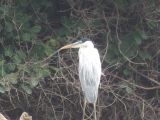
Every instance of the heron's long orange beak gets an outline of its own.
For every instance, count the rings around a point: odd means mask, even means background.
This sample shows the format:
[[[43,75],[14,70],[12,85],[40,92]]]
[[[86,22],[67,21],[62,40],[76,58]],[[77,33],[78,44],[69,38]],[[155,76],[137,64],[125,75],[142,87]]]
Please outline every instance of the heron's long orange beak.
[[[66,45],[60,48],[60,50],[72,48],[81,48],[79,47],[83,46],[82,41],[78,41],[78,42],[72,44]]]

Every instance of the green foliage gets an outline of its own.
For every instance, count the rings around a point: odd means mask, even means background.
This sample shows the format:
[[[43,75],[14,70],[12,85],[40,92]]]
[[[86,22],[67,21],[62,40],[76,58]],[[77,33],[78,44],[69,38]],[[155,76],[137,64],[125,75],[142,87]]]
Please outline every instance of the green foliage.
[[[4,96],[6,102],[6,96],[9,96],[9,101],[15,110],[15,105],[18,95],[18,109],[19,107],[19,103],[22,99],[27,101],[27,105],[32,106],[34,110],[38,108],[37,114],[41,110],[40,114],[51,119],[57,114],[57,119],[70,119],[68,116],[76,116],[74,110],[82,111],[80,107],[76,104],[71,108],[69,103],[75,103],[75,98],[77,102],[77,87],[74,80],[74,76],[77,80],[77,71],[73,70],[69,65],[72,63],[70,59],[67,55],[63,55],[65,62],[58,61],[58,56],[57,55],[50,57],[55,51],[67,42],[72,42],[73,39],[84,37],[88,37],[94,41],[95,45],[99,50],[103,60],[102,70],[109,72],[109,75],[103,76],[102,85],[99,92],[101,92],[99,99],[100,103],[104,100],[104,108],[100,114],[100,119],[115,119],[115,115],[121,116],[121,119],[149,119],[146,113],[152,113],[149,111],[153,111],[155,116],[156,111],[154,111],[156,104],[153,93],[157,93],[159,97],[158,74],[160,70],[159,59],[159,18],[158,1],[154,0],[149,0],[147,1],[141,0],[84,0],[80,1],[50,0],[2,0],[0,7],[0,95]],[[62,117],[60,118],[60,111],[58,111],[54,107],[71,111],[71,112],[62,113]],[[3,105],[0,106],[3,111],[8,111],[11,107],[3,110]],[[14,89],[16,92],[17,96],[15,97]],[[121,103],[125,108],[124,112]],[[102,113],[107,113],[110,115],[105,115]],[[51,118],[49,118],[48,112],[50,114]],[[151,89],[153,92],[149,93]],[[36,101],[38,104],[34,105]],[[113,115],[109,113],[116,113]],[[39,97],[33,97],[38,95]],[[116,112],[120,110],[122,112]],[[25,98],[22,97],[24,94]],[[150,96],[151,100],[148,99]]]
[[[32,94],[32,90],[30,86],[27,84],[21,84],[21,88],[28,94]]]
[[[48,26],[43,26],[43,24],[40,19],[47,19],[45,18],[48,14],[46,11],[53,7],[50,0],[43,2],[45,1],[35,1],[33,2],[25,0],[18,0],[13,5],[9,3],[5,3],[0,5],[0,34],[1,32],[0,41],[1,50],[0,55],[0,92],[3,93],[11,89],[12,85],[19,86],[21,86],[20,87],[16,89],[21,89],[25,91],[26,93],[30,94],[32,93],[32,89],[38,85],[38,83],[50,74],[50,71],[48,67],[41,67],[41,64],[36,64],[33,62],[37,62],[42,60],[46,57],[53,53],[56,48],[57,48],[59,44],[55,39],[54,43],[52,38],[48,39],[46,43],[40,40],[42,39],[38,37],[43,31],[48,30]],[[42,11],[42,6],[45,7],[43,8],[48,7],[47,10]],[[32,4],[34,6],[29,6]],[[36,18],[39,17],[39,20]],[[40,37],[44,37],[46,36],[42,36]],[[34,12],[37,11],[37,13]]]
[[[0,83],[0,93],[5,93],[5,89],[4,85],[1,85]]]
[[[79,19],[66,17],[64,16],[65,17],[61,17],[61,22],[63,26],[64,27],[62,27],[56,31],[57,39],[59,39],[61,42],[61,39],[66,39],[66,37],[72,35],[77,34],[77,31],[81,29],[84,29],[85,27],[84,23],[80,20]]]
[[[54,5],[58,3],[55,1],[53,2],[49,0],[45,1],[41,0],[30,1],[24,0],[17,0],[14,5],[7,3],[1,4],[0,9],[0,20],[1,46],[1,55],[0,59],[1,65],[0,73],[1,79],[9,75],[16,76],[16,81],[13,80],[13,84],[21,84],[21,70],[20,66],[23,66],[24,75],[29,76],[31,82],[27,84],[31,88],[36,86],[42,78],[47,77],[40,72],[49,73],[49,68],[43,68],[35,66],[34,63],[42,60],[51,54],[59,47],[61,42],[69,36],[76,35],[78,31],[82,34],[86,34],[84,30],[90,28],[94,32],[98,31],[102,29],[103,30],[106,25],[102,19],[98,19],[96,18],[102,15],[96,14],[89,14],[89,19],[87,19],[87,23],[77,17],[69,16],[65,15],[57,17],[56,10],[58,6]],[[134,59],[134,62],[144,62],[147,60],[151,60],[151,56],[149,52],[140,47],[145,44],[148,39],[149,31],[157,27],[157,22],[150,20],[146,20],[145,23],[141,23],[138,14],[133,15],[131,16],[132,13],[136,13],[138,4],[132,5],[134,2],[131,0],[113,0],[109,1],[103,1],[96,10],[96,12],[103,12],[106,6],[108,11],[112,10],[115,7],[119,13],[120,19],[119,17],[118,34],[115,29],[116,19],[109,19],[107,25],[111,31],[108,35],[108,32],[101,32],[102,39],[108,39],[108,43],[109,45],[107,55],[105,60],[109,65],[113,65],[119,63],[124,63],[130,60]],[[42,24],[46,24],[53,20],[56,20],[55,17],[59,18],[58,21],[62,25],[57,29],[55,29],[50,26],[45,26]],[[45,31],[47,34],[54,30],[55,34],[54,38],[50,38],[46,40],[42,41],[45,36],[42,35]],[[127,71],[128,67],[122,72],[126,76],[130,75]],[[155,6],[155,1],[150,0],[149,2],[152,6]],[[130,21],[136,17],[137,17],[137,21]],[[29,66],[34,66],[28,69],[28,62],[33,64],[29,64]],[[123,17],[126,17],[125,23],[124,25]],[[149,27],[149,30],[145,31],[145,27]],[[36,72],[35,67],[39,71],[39,73]],[[22,89],[27,88],[23,86]],[[83,5],[86,2],[82,2]]]

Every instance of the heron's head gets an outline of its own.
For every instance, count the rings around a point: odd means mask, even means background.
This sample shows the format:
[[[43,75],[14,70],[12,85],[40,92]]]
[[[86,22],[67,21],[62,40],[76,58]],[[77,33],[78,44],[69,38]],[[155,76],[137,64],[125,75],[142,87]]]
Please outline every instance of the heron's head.
[[[93,41],[89,41],[81,42],[83,41],[79,41],[68,45],[66,45],[59,49],[61,50],[71,48],[83,48],[94,47],[94,46],[92,42]]]

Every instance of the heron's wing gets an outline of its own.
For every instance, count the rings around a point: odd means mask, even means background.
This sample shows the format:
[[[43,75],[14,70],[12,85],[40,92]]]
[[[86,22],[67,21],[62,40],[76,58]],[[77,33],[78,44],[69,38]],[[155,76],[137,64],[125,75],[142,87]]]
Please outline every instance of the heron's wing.
[[[101,66],[100,57],[97,49],[95,48],[83,48],[79,50],[79,77],[81,82],[82,90],[83,90],[88,101],[92,103],[96,101],[98,92],[98,87],[100,82],[101,72]]]

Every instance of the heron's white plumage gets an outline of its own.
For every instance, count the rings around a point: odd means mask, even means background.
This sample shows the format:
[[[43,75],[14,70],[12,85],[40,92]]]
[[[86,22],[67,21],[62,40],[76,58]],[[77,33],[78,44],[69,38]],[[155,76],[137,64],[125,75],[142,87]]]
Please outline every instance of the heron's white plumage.
[[[100,83],[101,71],[101,66],[100,57],[97,49],[96,49],[91,41],[87,41],[83,43],[83,46],[86,46],[79,49],[79,78],[81,83],[82,89],[88,102],[91,103],[95,103],[97,99],[98,93],[98,88]]]

